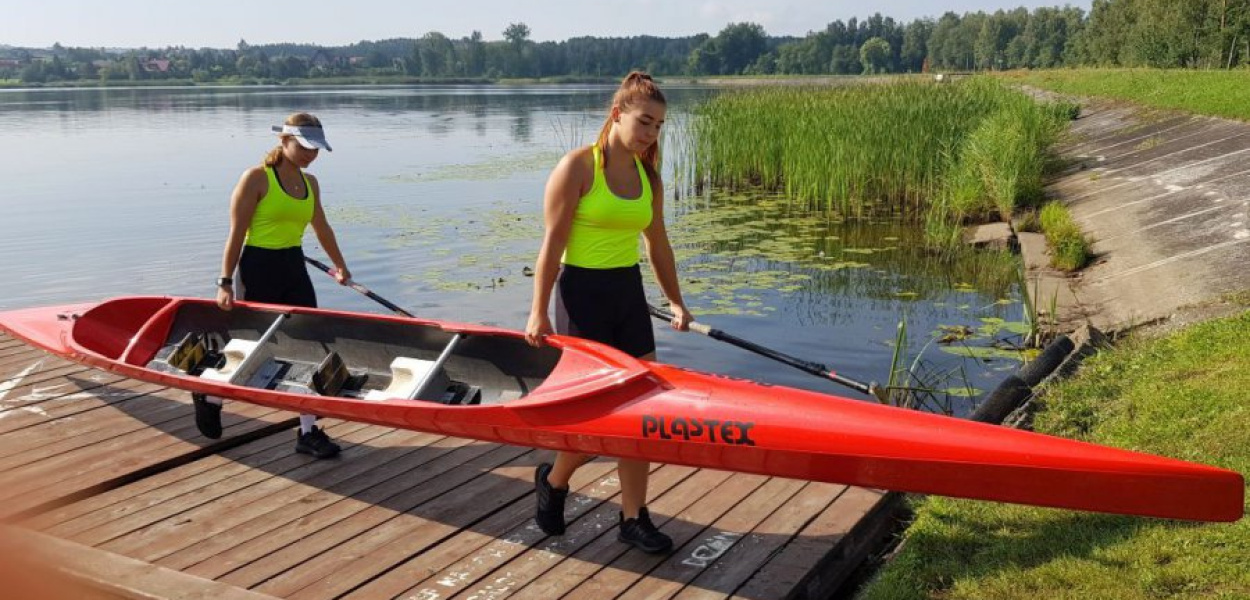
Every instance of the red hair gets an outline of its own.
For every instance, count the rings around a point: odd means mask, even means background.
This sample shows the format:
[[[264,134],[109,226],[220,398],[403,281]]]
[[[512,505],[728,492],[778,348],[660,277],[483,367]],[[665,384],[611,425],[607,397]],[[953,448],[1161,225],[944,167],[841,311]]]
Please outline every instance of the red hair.
[[[653,80],[651,76],[641,71],[632,71],[623,80],[613,97],[611,106],[622,112],[650,101],[657,102],[666,106],[667,102],[665,97]],[[639,156],[642,161],[653,173],[658,172],[660,160],[660,146],[658,138],[655,143],[645,149]],[[601,149],[605,147],[614,121],[610,110],[597,139],[597,144]]]

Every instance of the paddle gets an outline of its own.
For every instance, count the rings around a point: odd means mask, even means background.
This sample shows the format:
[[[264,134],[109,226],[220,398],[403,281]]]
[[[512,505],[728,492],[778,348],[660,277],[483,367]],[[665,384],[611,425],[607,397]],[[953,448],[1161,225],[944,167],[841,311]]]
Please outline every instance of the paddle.
[[[759,345],[712,327],[692,321],[689,325],[690,330],[733,345],[788,365],[813,375],[828,379],[840,384],[872,396],[884,403],[888,402],[888,394],[874,382],[866,384],[839,375],[822,364],[797,358]],[[658,320],[671,321],[674,317],[673,313],[648,303],[649,313]]]
[[[348,286],[400,315],[407,317],[413,317],[415,316],[385,299],[379,296],[364,286],[349,279],[344,284]],[[325,264],[315,259],[309,257],[305,257],[305,261],[333,277],[336,270]]]

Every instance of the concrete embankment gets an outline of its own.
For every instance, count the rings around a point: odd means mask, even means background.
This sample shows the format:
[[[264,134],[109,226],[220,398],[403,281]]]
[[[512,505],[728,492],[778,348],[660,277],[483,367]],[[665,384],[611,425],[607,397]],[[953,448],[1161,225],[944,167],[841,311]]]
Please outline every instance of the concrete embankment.
[[[1214,303],[1227,294],[1250,290],[1250,191],[1250,124],[1222,119],[1147,109],[1108,101],[1080,100],[1083,109],[1058,153],[1070,161],[1069,167],[1047,185],[1047,196],[1065,203],[1084,232],[1090,237],[1095,256],[1091,264],[1073,278],[1063,278],[1044,267],[1043,247],[1037,237],[1021,237],[1026,263],[1039,289],[1031,290],[1045,310],[1054,298],[1059,319],[1069,330],[1086,323],[1109,333],[1164,321],[1193,306]]]

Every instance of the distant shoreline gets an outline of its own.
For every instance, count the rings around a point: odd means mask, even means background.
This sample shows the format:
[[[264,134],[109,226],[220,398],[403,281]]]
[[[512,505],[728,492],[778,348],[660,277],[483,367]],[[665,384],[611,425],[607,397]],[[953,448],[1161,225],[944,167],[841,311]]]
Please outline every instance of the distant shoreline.
[[[110,81],[63,81],[41,84],[25,84],[15,81],[0,80],[0,91],[12,90],[158,88],[219,88],[242,87],[397,86],[480,85],[518,86],[531,85],[589,84],[594,85],[617,85],[620,79],[613,77],[581,77],[562,76],[547,78],[463,78],[359,77],[276,80],[238,80],[203,82],[188,80]],[[819,86],[896,80],[902,78],[929,77],[921,74],[894,74],[873,76],[855,75],[720,76],[656,76],[662,85],[758,86],[812,85]]]

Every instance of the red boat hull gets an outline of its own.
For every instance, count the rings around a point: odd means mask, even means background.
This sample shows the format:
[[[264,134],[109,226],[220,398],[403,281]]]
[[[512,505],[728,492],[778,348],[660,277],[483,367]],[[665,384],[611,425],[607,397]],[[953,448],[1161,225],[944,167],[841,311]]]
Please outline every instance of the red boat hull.
[[[257,389],[153,370],[144,366],[167,336],[171,317],[181,307],[211,304],[205,300],[166,298],[126,298],[90,305],[44,308],[0,313],[0,328],[55,354],[139,380],[279,408],[350,420],[505,443],[903,491],[1083,510],[1202,521],[1236,521],[1243,515],[1245,483],[1240,474],[1214,467],[800,390],[733,379],[635,359],[595,342],[553,335],[548,343],[562,353],[544,382],[520,399],[479,406],[456,406],[418,400],[375,401]],[[342,312],[240,303],[243,308],[288,312],[310,318],[335,318],[429,328],[515,343],[523,337],[519,332],[471,325]]]

